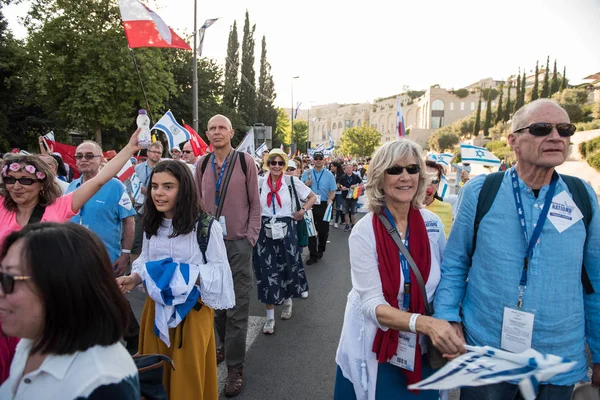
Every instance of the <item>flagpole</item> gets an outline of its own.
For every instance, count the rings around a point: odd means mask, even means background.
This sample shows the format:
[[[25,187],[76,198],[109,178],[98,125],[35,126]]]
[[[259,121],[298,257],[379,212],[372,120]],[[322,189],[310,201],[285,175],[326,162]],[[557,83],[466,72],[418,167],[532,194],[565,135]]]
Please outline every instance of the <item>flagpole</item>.
[[[137,63],[134,53],[132,48],[129,48],[137,74],[142,90],[145,100],[147,113],[149,118],[152,120],[151,116],[151,112],[148,100],[147,95],[139,69]]]
[[[194,43],[193,50],[194,54],[193,59],[193,122],[192,126],[195,131],[198,132],[198,72],[198,68],[197,33],[197,0],[194,0]]]

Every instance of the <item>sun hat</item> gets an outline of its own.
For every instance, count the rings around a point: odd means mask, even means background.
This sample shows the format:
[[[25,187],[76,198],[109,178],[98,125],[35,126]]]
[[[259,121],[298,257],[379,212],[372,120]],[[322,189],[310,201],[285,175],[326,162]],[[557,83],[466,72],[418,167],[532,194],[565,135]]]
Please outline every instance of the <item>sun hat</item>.
[[[266,157],[264,157],[264,166],[265,170],[267,170],[269,166],[268,164],[271,159],[276,156],[278,156],[282,158],[285,163],[285,165],[287,165],[289,161],[287,154],[279,148],[274,148],[276,149],[272,149]]]

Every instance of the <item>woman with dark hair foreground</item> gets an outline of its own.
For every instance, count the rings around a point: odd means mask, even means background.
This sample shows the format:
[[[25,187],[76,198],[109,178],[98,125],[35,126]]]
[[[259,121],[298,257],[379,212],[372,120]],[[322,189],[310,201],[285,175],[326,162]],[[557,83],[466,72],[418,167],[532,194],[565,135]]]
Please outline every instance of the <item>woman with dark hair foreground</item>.
[[[88,229],[75,224],[42,223],[29,225],[21,231],[10,234],[4,243],[1,254],[0,283],[0,319],[5,335],[22,338],[11,366],[9,379],[0,387],[0,399],[140,399],[137,369],[130,355],[119,341],[127,323],[128,314],[126,301],[114,280],[114,272],[107,253],[100,239]]]
[[[214,330],[214,309],[229,309],[235,306],[233,282],[220,224],[204,211],[198,197],[192,174],[185,163],[171,160],[161,162],[154,168],[150,177],[149,194],[146,198],[143,225],[144,234],[141,256],[133,263],[131,276],[116,278],[122,291],[127,292],[143,282],[148,293],[141,320],[139,350],[141,354],[161,353],[173,359],[176,370],[165,369],[163,382],[170,399],[181,400],[218,399],[218,390],[215,337]]]

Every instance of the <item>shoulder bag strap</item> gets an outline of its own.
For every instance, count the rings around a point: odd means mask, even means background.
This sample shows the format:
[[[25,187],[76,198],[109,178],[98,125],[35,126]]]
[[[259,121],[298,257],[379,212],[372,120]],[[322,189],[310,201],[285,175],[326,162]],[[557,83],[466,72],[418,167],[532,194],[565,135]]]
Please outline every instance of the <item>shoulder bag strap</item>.
[[[299,211],[301,207],[300,204],[297,192],[295,187],[294,180],[292,176],[290,176],[290,181],[291,187],[295,201],[296,205],[296,210],[294,211]]]
[[[400,236],[397,230],[392,226],[390,222],[386,217],[381,214],[376,214],[385,227],[397,246],[408,262],[416,278],[421,290],[424,300],[427,315],[432,315],[433,311],[431,306],[428,301],[424,281],[422,275],[415,262],[408,250],[402,241]]]
[[[46,206],[42,206],[38,203],[35,207],[28,221],[28,224],[31,224],[40,222],[44,214]]]
[[[235,164],[238,153],[234,150],[232,155],[232,159],[230,160],[228,169],[225,176],[223,184],[223,188],[219,197],[219,204],[216,211],[215,217],[217,220],[220,218],[228,186]]]

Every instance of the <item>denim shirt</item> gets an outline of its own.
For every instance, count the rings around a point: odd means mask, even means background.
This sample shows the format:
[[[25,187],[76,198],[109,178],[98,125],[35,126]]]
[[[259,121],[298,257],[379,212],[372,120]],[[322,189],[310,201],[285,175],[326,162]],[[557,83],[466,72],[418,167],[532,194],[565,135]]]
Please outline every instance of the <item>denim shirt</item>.
[[[504,307],[516,308],[518,288],[527,246],[515,205],[510,174],[512,167],[505,175],[492,207],[482,220],[478,230],[476,250],[472,258],[474,223],[478,198],[485,176],[478,176],[466,184],[460,192],[458,214],[454,222],[441,265],[442,277],[435,296],[435,317],[450,321],[462,322],[465,329],[465,338],[468,344],[480,346],[487,345],[500,348]],[[570,385],[587,378],[588,369],[585,351],[586,336],[595,364],[600,362],[600,216],[597,197],[592,188],[586,184],[592,207],[592,217],[587,233],[582,219],[560,234],[550,220],[546,221],[529,263],[527,286],[523,298],[523,311],[535,314],[532,341],[532,348],[542,353],[564,357],[578,362],[577,366],[567,373],[555,376],[548,382],[557,385]],[[536,199],[531,188],[519,179],[520,191],[529,236],[543,208],[549,185],[544,186]],[[586,270],[597,293],[586,296],[581,281],[581,261],[585,261]],[[568,189],[561,177],[557,184],[555,196]]]

